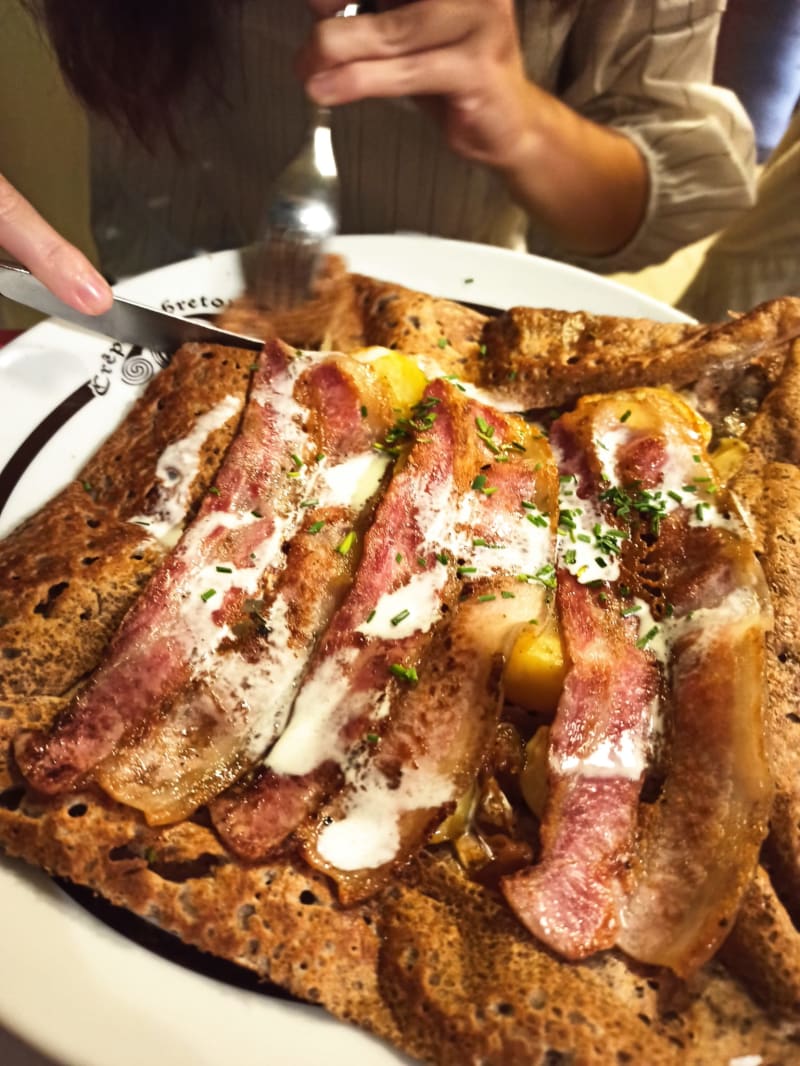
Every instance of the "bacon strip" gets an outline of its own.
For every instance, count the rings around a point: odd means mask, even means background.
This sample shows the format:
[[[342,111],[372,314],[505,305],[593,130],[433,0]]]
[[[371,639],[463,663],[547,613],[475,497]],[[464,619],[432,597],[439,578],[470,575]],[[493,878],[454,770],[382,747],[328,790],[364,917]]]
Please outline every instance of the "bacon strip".
[[[628,526],[626,540],[618,542],[622,568],[598,595],[576,581],[582,572],[562,542],[561,562],[574,576],[559,573],[559,606],[571,668],[551,735],[551,791],[542,834],[544,849],[541,865],[507,879],[503,890],[524,924],[565,957],[578,958],[617,943],[635,957],[688,972],[714,950],[751,875],[764,829],[766,787],[759,721],[764,612],[763,579],[731,501],[717,490],[713,469],[704,452],[704,428],[676,397],[650,389],[586,399],[557,425],[554,436],[565,446],[564,470],[577,477],[577,504],[592,509],[587,497],[604,492],[597,530],[607,521]],[[659,688],[658,659],[673,678],[665,751],[658,753],[668,776],[656,807],[637,803],[650,751],[651,718]],[[684,629],[693,612],[719,629],[698,646]],[[706,837],[720,840],[720,858],[709,861]],[[636,872],[633,895],[627,869],[632,861]],[[642,841],[636,840],[637,819],[644,826]],[[720,662],[729,676],[718,676]]]
[[[365,368],[339,356],[317,365],[300,378],[295,389],[309,405],[315,439],[326,452],[304,487],[317,498],[307,497],[303,527],[290,541],[274,598],[259,604],[257,627],[221,649],[211,671],[178,696],[165,719],[152,722],[146,736],[134,738],[99,767],[97,777],[102,787],[119,801],[141,809],[151,825],[180,820],[221,791],[255,763],[282,732],[301,677],[318,638],[350,584],[354,569],[352,553],[336,551],[351,531],[365,523],[388,468],[388,458],[375,453],[372,446],[388,427],[390,410],[378,391],[364,389]],[[243,690],[247,701],[236,699]]]
[[[416,670],[443,608],[449,608],[456,601],[461,584],[443,552],[449,542],[448,529],[458,527],[457,502],[470,492],[488,508],[493,495],[470,487],[483,466],[488,467],[494,453],[476,433],[477,418],[488,428],[490,419],[505,427],[503,416],[467,399],[458,389],[439,379],[428,387],[422,405],[426,410],[405,466],[395,475],[365,539],[364,554],[352,589],[325,635],[296,702],[288,727],[250,787],[217,800],[211,813],[224,842],[238,854],[251,860],[263,856],[281,843],[342,780],[343,767],[360,758],[368,737],[379,734],[397,695],[407,693],[414,678],[393,677],[391,671]]]
[[[443,597],[452,599],[455,591],[447,589],[447,569],[436,564],[436,547],[429,546],[427,525],[420,520],[423,501],[438,501],[442,513],[451,505],[455,490],[454,470],[460,413],[466,403],[459,392],[444,381],[430,385],[423,401],[432,424],[414,442],[404,468],[395,475],[377,509],[374,522],[364,538],[363,555],[351,589],[322,638],[295,703],[289,725],[249,785],[218,798],[212,806],[212,820],[227,846],[244,858],[257,859],[275,849],[318,805],[340,777],[339,763],[353,744],[375,731],[388,710],[393,690],[409,684],[393,675],[391,667],[415,670],[433,624],[438,620]],[[415,599],[415,592],[425,608],[423,619],[410,618],[371,634],[370,622],[385,596]],[[376,622],[387,627],[383,609]]]
[[[218,474],[215,489],[206,497],[199,513],[126,618],[112,644],[108,658],[49,734],[21,734],[14,745],[18,763],[29,782],[41,792],[55,793],[72,788],[127,737],[139,736],[150,719],[167,715],[174,702],[198,699],[196,718],[200,723],[226,713],[226,708],[248,707],[247,677],[238,676],[220,704],[220,693],[207,688],[204,681],[217,663],[220,648],[230,644],[236,624],[249,613],[248,603],[269,595],[285,562],[282,546],[306,515],[300,505],[318,474],[319,433],[309,432],[310,409],[295,398],[295,385],[301,373],[319,362],[319,356],[298,358],[279,341],[267,344],[255,373],[241,427]]]
[[[625,868],[636,828],[637,804],[646,767],[645,754],[649,746],[653,705],[659,691],[659,671],[652,655],[636,648],[636,620],[620,618],[621,603],[606,587],[602,604],[597,591],[579,583],[565,570],[559,569],[557,598],[562,636],[571,665],[550,736],[551,747],[548,803],[542,829],[543,858],[540,864],[505,879],[501,887],[512,909],[531,932],[566,958],[579,959],[615,943]]]
[[[633,871],[633,888],[622,909],[619,947],[640,961],[667,967],[686,978],[712,957],[728,933],[755,870],[765,833],[772,793],[761,728],[765,634],[769,621],[768,596],[763,576],[748,543],[728,530],[692,530],[687,537],[687,555],[702,562],[702,575],[689,585],[676,574],[672,555],[664,559],[665,570],[673,575],[670,592],[676,608],[675,637],[670,665],[673,736],[666,780],[658,801],[646,814]]]
[[[375,756],[346,774],[347,786],[301,833],[305,858],[336,881],[341,901],[349,904],[374,894],[416,852],[447,807],[452,809],[466,792],[489,755],[502,700],[502,668],[521,626],[543,612],[546,590],[541,581],[520,582],[519,576],[552,568],[558,478],[548,445],[520,424],[510,423],[503,428],[519,441],[528,438],[528,453],[487,472],[493,493],[489,504],[476,491],[464,498],[474,506],[463,515],[467,524],[452,532],[461,539],[461,549],[449,551],[452,556],[467,550],[478,572],[465,587],[463,597],[438,628],[421,668],[419,685],[394,703],[385,736],[374,738]],[[522,502],[535,500],[550,520],[537,526],[529,522]]]

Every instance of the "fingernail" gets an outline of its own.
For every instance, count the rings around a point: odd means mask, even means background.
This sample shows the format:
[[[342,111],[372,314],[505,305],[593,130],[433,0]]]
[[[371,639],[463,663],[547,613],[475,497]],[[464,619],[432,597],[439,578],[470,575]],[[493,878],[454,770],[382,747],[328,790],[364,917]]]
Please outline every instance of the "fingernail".
[[[320,104],[333,104],[337,102],[336,81],[335,77],[327,72],[312,76],[307,83],[307,91],[314,101]]]
[[[74,291],[76,299],[81,305],[82,310],[90,314],[98,314],[109,309],[113,297],[110,288],[99,276],[83,276],[76,281]]]

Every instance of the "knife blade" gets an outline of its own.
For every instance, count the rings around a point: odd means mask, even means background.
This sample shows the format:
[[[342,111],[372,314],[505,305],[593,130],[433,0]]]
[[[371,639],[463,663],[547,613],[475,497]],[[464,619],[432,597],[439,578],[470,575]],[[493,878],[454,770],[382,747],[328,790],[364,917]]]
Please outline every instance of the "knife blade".
[[[206,323],[182,317],[120,297],[115,297],[110,310],[96,316],[82,313],[63,303],[25,269],[15,265],[0,262],[0,294],[28,307],[119,341],[158,351],[172,352],[185,343],[192,342],[224,345],[259,351],[263,346],[263,340],[230,332]]]

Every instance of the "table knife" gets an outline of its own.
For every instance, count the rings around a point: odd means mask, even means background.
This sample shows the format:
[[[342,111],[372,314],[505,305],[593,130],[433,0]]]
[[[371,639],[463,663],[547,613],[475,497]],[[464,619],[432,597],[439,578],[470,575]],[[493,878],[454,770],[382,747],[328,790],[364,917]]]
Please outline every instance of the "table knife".
[[[263,340],[227,331],[209,324],[176,315],[120,297],[115,297],[110,310],[98,315],[89,315],[76,310],[63,303],[25,269],[15,265],[0,262],[0,294],[28,307],[119,341],[158,351],[171,352],[188,342],[224,345],[259,351],[263,346]]]

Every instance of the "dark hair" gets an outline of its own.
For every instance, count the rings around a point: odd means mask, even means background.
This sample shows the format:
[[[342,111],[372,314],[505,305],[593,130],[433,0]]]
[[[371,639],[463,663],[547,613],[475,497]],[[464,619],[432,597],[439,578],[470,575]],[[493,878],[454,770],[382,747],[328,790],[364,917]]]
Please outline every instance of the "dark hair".
[[[148,141],[159,127],[174,137],[171,108],[193,77],[200,75],[210,86],[221,81],[222,65],[219,44],[223,21],[238,7],[238,0],[21,0],[45,28],[67,83],[88,108],[111,119],[117,125],[130,128],[141,140]]]

